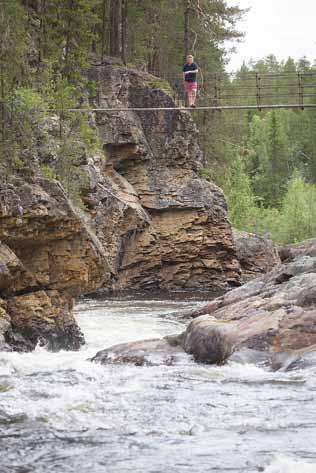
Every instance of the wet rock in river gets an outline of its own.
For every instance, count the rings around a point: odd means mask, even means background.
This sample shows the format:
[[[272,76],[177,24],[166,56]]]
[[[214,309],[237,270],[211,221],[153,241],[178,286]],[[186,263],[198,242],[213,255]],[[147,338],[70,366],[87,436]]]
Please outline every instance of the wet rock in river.
[[[173,344],[173,346],[164,339],[154,339],[150,340],[147,340],[116,345],[107,349],[98,352],[90,361],[91,361],[103,364],[119,364],[130,363],[139,366],[146,366],[169,365],[176,363],[179,359],[179,356],[184,353],[183,349],[178,345]]]
[[[311,256],[313,252],[309,241],[306,252],[302,250],[298,256],[291,262],[278,265],[268,274],[220,297],[190,315],[197,316],[188,326],[184,333],[178,336],[167,337],[163,340],[146,341],[112,347],[104,352],[107,361],[112,361],[109,352],[115,353],[113,358],[123,362],[130,356],[139,355],[139,364],[145,364],[146,356],[153,352],[170,355],[169,350],[184,351],[193,356],[198,363],[219,364],[231,359],[245,363],[254,363],[284,370],[313,363],[316,359],[316,256]]]
[[[215,333],[218,340],[224,340],[234,353],[245,348],[249,349],[252,357],[254,351],[270,354],[271,358],[266,360],[275,367],[295,364],[294,360],[299,360],[307,353],[314,353],[316,346],[316,256],[312,256],[316,248],[316,239],[313,246],[308,242],[305,253],[302,246],[298,255],[290,262],[279,265],[266,275],[226,294],[197,311],[198,317],[192,321],[184,334],[184,340],[190,340],[189,350],[184,343],[184,348],[190,352],[202,349],[207,345],[207,339],[210,338],[210,350],[215,346],[212,342]],[[221,344],[219,344],[218,353],[221,362],[230,357],[229,350],[221,352]],[[209,359],[205,358],[205,362],[212,362],[212,355]],[[295,357],[291,363],[289,356]],[[279,355],[285,353],[284,357]],[[311,359],[312,355],[307,356]]]
[[[23,422],[27,420],[27,415],[23,413],[20,413],[10,414],[1,409],[0,410],[0,426],[3,425],[9,425]]]
[[[221,328],[224,325],[215,321],[210,325],[208,316],[203,316],[196,322],[190,324],[183,337],[183,347],[186,352],[193,355],[194,359],[198,362],[210,364],[220,364],[226,361],[228,357],[232,354],[233,348],[232,342],[225,334],[225,327]]]

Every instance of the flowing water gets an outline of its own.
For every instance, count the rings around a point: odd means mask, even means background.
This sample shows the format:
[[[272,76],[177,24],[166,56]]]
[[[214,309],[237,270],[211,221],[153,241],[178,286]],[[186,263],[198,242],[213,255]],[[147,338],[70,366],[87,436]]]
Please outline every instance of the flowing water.
[[[30,354],[0,353],[0,473],[66,473],[70,472],[91,473],[186,473],[215,472],[316,473],[316,367],[284,373],[272,373],[255,366],[232,363],[222,367],[197,365],[185,354],[175,366],[136,367],[128,365],[102,366],[85,361],[99,350],[117,343],[181,332],[184,325],[174,314],[177,310],[192,307],[193,301],[139,300],[128,298],[124,300],[88,300],[78,305],[76,316],[88,342],[80,352],[49,353],[41,348]]]

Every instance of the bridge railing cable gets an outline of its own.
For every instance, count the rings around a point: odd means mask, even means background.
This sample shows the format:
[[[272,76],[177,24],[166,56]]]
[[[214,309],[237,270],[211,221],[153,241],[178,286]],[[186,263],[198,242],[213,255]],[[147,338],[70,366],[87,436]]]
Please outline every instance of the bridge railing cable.
[[[305,72],[267,72],[263,73],[254,71],[243,73],[231,73],[223,72],[211,74],[204,78],[203,90],[198,99],[198,106],[194,108],[184,107],[180,96],[175,98],[175,106],[166,107],[162,106],[147,107],[122,105],[118,107],[107,107],[66,108],[63,112],[79,113],[100,112],[112,113],[133,111],[138,112],[149,112],[186,110],[191,112],[195,111],[254,110],[252,109],[263,110],[288,108],[306,110],[316,109],[316,70]],[[41,111],[50,114],[58,113],[54,108]]]

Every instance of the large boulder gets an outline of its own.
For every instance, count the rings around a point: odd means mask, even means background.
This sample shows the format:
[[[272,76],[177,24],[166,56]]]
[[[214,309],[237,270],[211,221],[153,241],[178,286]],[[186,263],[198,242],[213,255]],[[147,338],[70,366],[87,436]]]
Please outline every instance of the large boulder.
[[[6,304],[4,300],[0,299],[0,351],[6,350],[10,348],[6,342],[6,334],[10,331],[11,327],[10,318],[6,311]]]
[[[237,255],[241,268],[243,282],[246,282],[258,277],[272,270],[272,268],[281,262],[278,250],[275,244],[270,239],[256,234],[244,232],[234,229],[233,233],[235,246]]]
[[[209,344],[213,358],[225,359],[229,358],[230,354],[244,349],[268,353],[273,361],[282,354],[298,354],[302,355],[306,352],[313,352],[316,346],[316,247],[309,242],[304,248],[301,244],[301,250],[295,258],[290,262],[279,265],[266,275],[226,294],[196,311],[197,317],[189,325],[184,335],[184,349],[195,355],[201,351],[203,345]],[[215,346],[210,342],[215,333],[227,347],[226,356],[222,356],[222,345]],[[211,357],[207,352],[203,358],[196,356],[199,361],[209,362]]]
[[[301,255],[310,256],[316,256],[316,238],[311,239],[301,243],[285,245],[278,248],[279,255],[282,262],[288,262],[292,261],[296,258]]]
[[[97,353],[90,361],[96,362],[104,365],[109,364],[121,364],[130,363],[139,366],[152,366],[164,364],[169,365],[174,364],[178,359],[183,350],[180,344],[171,344],[169,338],[163,339],[153,339],[116,345],[108,348]]]
[[[109,277],[109,269],[102,248],[97,240],[85,226],[58,182],[32,176],[28,181],[17,179],[11,184],[0,183],[0,297],[3,302],[0,332],[7,342],[15,349],[26,350],[33,349],[39,341],[46,343],[53,349],[78,349],[83,342],[83,337],[72,314],[74,299],[80,295],[96,289],[103,285]]]

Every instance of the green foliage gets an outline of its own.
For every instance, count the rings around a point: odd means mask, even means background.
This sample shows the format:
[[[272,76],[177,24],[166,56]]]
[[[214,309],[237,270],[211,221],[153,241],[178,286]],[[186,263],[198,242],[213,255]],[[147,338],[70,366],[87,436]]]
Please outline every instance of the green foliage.
[[[79,117],[81,118],[80,123],[80,130],[82,139],[85,144],[88,151],[92,151],[92,152],[98,149],[101,149],[101,146],[97,129],[92,127],[89,123],[87,117],[83,115],[83,116]]]
[[[87,185],[87,177],[83,168],[79,165],[86,162],[85,152],[86,152],[81,141],[78,141],[74,138],[65,140],[61,143],[58,154],[58,159],[54,168],[57,177],[63,185],[64,189],[78,207],[82,207],[80,192],[81,187]]]
[[[37,152],[38,138],[40,133],[41,123],[44,117],[43,110],[48,106],[40,95],[34,90],[22,87],[12,92],[11,96],[7,99],[5,112],[6,118],[5,140],[1,141],[0,154],[0,169],[7,180],[14,171],[18,171],[33,164]]]
[[[203,169],[199,169],[198,173],[200,178],[204,179],[208,181],[212,181],[213,180],[212,175],[212,171],[210,169],[206,168],[201,168]]]
[[[251,186],[250,179],[246,173],[243,160],[237,156],[231,168],[231,174],[229,180],[226,185],[226,194],[227,194],[230,211],[230,217],[235,227],[239,229],[248,229],[252,226],[255,216],[256,204],[254,195]]]
[[[223,113],[214,114],[199,118],[200,142],[215,181],[225,190],[229,203],[231,220],[238,228],[270,235],[280,243],[299,241],[316,235],[316,229],[313,223],[316,213],[315,207],[316,161],[316,114],[313,110],[305,111],[296,111],[288,109],[263,112],[256,111]],[[275,56],[271,55],[262,60],[242,66],[234,79],[225,85],[232,97],[239,94],[238,87],[246,84],[241,79],[252,71],[263,73],[281,73],[281,76],[270,76],[269,86],[273,85],[274,91],[281,94],[293,87],[293,77],[285,74],[296,74],[300,71],[315,73],[315,69],[305,58],[296,63],[290,58],[286,61],[277,62]],[[316,95],[311,94],[306,100],[315,103]],[[284,97],[282,101],[287,104],[293,102],[293,98]],[[313,75],[304,79],[306,87],[312,79]],[[273,103],[275,97],[265,99],[266,103]],[[232,99],[232,103],[238,103],[238,97]],[[248,102],[251,106],[254,102],[249,98]]]
[[[287,192],[283,198],[280,215],[279,231],[276,236],[277,240],[283,243],[299,242],[305,239],[311,238],[316,235],[316,222],[315,218],[316,214],[316,186],[305,182],[301,175],[296,170],[288,184]]]
[[[42,114],[43,117],[44,112],[47,107],[47,105],[41,95],[33,89],[25,88],[20,88],[15,91],[13,96],[12,105],[16,112],[20,113],[24,113],[29,115],[34,114]]]
[[[248,168],[250,173],[253,177],[253,185],[256,195],[260,196],[266,206],[278,206],[286,186],[289,172],[289,161],[291,160],[290,137],[290,131],[288,125],[288,116],[286,110],[268,112],[264,117],[254,116],[249,125],[249,132],[247,146],[250,151]]]
[[[0,100],[6,100],[11,94],[16,86],[25,83],[28,77],[26,77],[28,66],[26,55],[27,51],[27,43],[25,39],[27,32],[27,16],[25,11],[18,0],[1,1],[0,17]]]
[[[267,208],[260,205],[253,192],[251,187],[250,180],[245,171],[245,167],[241,159],[237,158],[232,167],[231,177],[227,186],[227,192],[229,207],[229,213],[232,223],[236,228],[269,236],[279,243],[283,244],[299,242],[305,239],[311,238],[316,235],[316,185],[310,184],[306,182],[298,171],[294,171],[292,176],[288,183],[287,188],[279,209],[271,207]]]
[[[96,4],[96,0],[48,0],[42,4],[40,8],[33,8],[29,7],[28,12],[34,20],[39,22],[39,29],[37,30],[39,58],[38,59],[42,66],[48,63],[52,64],[54,71],[60,73],[72,83],[79,85],[86,83],[86,78],[84,74],[85,69],[89,66],[88,52],[95,37],[95,29],[98,22],[98,18],[94,11]]]
[[[57,175],[53,168],[45,164],[42,164],[40,167],[41,174],[46,178],[50,180],[54,180],[57,179]]]
[[[27,23],[27,17],[18,0],[13,0],[9,2],[1,2],[0,15],[0,117],[0,173],[7,179],[15,166],[20,164],[18,157],[18,147],[15,137],[15,126],[11,127],[12,117],[12,113],[10,109],[10,102],[16,88],[25,84],[28,65],[26,59],[27,44],[24,39],[26,35]]]
[[[153,76],[152,80],[150,80],[149,85],[151,88],[156,89],[162,89],[166,91],[167,92],[171,92],[172,90],[172,88],[170,84],[165,80]]]
[[[127,61],[167,80],[177,90],[182,90],[182,68],[184,56],[184,42],[185,0],[140,0],[128,3],[128,28]],[[190,27],[190,44],[191,52],[196,56],[205,81],[214,70],[223,69],[225,56],[225,41],[243,36],[235,27],[243,12],[239,7],[227,5],[227,1],[191,0]]]

